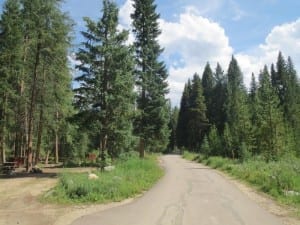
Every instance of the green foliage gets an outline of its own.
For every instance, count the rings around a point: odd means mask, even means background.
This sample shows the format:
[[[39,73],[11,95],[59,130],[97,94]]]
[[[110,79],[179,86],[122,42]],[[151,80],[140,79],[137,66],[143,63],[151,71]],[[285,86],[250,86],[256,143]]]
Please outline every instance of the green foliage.
[[[137,195],[150,188],[163,174],[163,172],[158,163],[155,156],[150,156],[141,161],[136,154],[131,155],[126,153],[121,156],[122,159],[116,164],[116,169],[110,172],[95,172],[100,178],[96,180],[88,180],[88,174],[72,174],[66,173],[61,176],[58,186],[45,195],[45,199],[48,201],[62,203],[104,203],[114,201],[119,201]]]
[[[184,152],[183,150],[183,155],[181,156],[185,159],[193,161],[196,160],[199,154],[197,153],[193,153],[185,150]]]
[[[227,90],[226,113],[227,121],[231,134],[233,145],[231,149],[233,158],[239,158],[241,155],[241,143],[244,142],[250,149],[252,139],[250,118],[249,107],[247,103],[247,96],[245,88],[243,84],[243,76],[236,59],[233,56],[229,66],[227,76],[228,79]]]
[[[138,0],[134,0],[133,3],[134,11],[131,15],[133,28],[133,32],[135,36],[135,43],[134,41],[136,68],[135,66],[136,83],[138,90],[137,104],[138,112],[135,123],[135,129],[136,133],[140,138],[140,150],[141,156],[143,156],[144,148],[151,151],[158,152],[165,151],[167,147],[169,139],[169,128],[168,130],[169,117],[168,102],[165,96],[168,92],[168,85],[167,80],[168,74],[164,62],[160,61],[160,56],[163,50],[158,43],[158,38],[161,32],[158,21],[159,15],[156,11],[156,6],[153,0],[144,1]]]
[[[179,110],[176,106],[175,108],[171,109],[170,112],[171,116],[170,114],[169,130],[171,131],[170,133],[168,149],[168,152],[174,152],[177,148],[177,142],[176,131],[178,122]]]
[[[118,10],[116,4],[110,1],[103,1],[102,17],[97,23],[88,18],[84,19],[88,30],[82,33],[85,39],[84,46],[77,54],[77,58],[81,63],[77,68],[83,73],[75,79],[80,83],[80,87],[75,90],[76,94],[76,105],[79,110],[78,118],[81,126],[87,130],[92,130],[91,134],[95,142],[95,147],[99,149],[104,166],[106,151],[112,157],[117,157],[122,151],[127,151],[133,147],[134,142],[134,138],[132,134],[133,129],[132,125],[134,113],[134,104],[135,96],[133,92],[134,85],[133,68],[133,53],[132,48],[127,46],[128,35],[128,31],[118,31]],[[92,124],[90,120],[93,120]]]
[[[181,108],[179,112],[178,122],[177,129],[177,134],[178,146],[182,148],[187,148],[193,151],[199,150],[202,141],[209,127],[208,121],[206,117],[206,109],[205,100],[203,94],[203,90],[200,78],[198,74],[194,74],[192,82],[187,82],[181,101]]]
[[[202,143],[200,150],[200,153],[206,156],[206,157],[210,156],[211,150],[209,143],[209,141],[207,137],[208,136],[205,136]]]

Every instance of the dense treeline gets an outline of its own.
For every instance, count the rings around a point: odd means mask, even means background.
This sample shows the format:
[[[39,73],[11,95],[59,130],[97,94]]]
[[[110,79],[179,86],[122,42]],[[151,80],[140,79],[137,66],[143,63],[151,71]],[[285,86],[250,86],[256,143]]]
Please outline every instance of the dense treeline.
[[[75,82],[72,83],[72,69],[68,61],[69,50],[71,46],[73,22],[61,9],[62,0],[5,0],[0,20],[0,164],[11,158],[24,160],[28,171],[42,160],[46,163],[50,160],[55,163],[62,161],[81,163],[89,154],[91,159],[98,158],[98,165],[103,168],[109,158],[114,159],[131,150],[138,150],[141,158],[145,151],[162,152],[167,149],[172,150],[177,147],[201,152],[207,155],[216,155],[243,159],[252,155],[262,155],[267,160],[273,160],[287,153],[299,156],[300,128],[300,85],[291,58],[285,59],[280,52],[276,64],[262,69],[257,82],[253,74],[250,90],[246,89],[243,83],[243,75],[236,60],[233,56],[226,74],[219,64],[213,72],[208,62],[201,78],[197,73],[185,85],[180,107],[172,109],[166,96],[168,92],[167,69],[160,56],[163,51],[158,42],[158,38],[161,32],[158,21],[159,17],[154,0],[133,0],[132,31],[135,37],[133,45],[128,44],[128,31],[119,29],[118,8],[114,1],[103,0],[100,18],[95,21],[87,17],[83,19],[87,27],[81,33],[84,40],[76,54],[77,61]]]
[[[257,82],[253,73],[250,90],[246,89],[243,82],[243,75],[236,59],[232,57],[226,75],[218,63],[214,73],[208,63],[205,67],[201,81],[197,73],[192,80],[187,82],[182,95],[177,127],[176,128],[176,142],[178,147],[202,153],[207,156],[220,156],[233,158],[246,159],[252,156],[259,155],[268,161],[277,159],[285,155],[289,155],[300,156],[299,142],[300,138],[300,84],[291,58],[285,59],[280,51],[276,64],[272,64],[269,70],[267,66],[261,69]]]
[[[27,170],[31,169],[33,164],[38,163],[43,149],[45,150],[45,155],[51,151],[56,150],[57,155],[59,139],[63,138],[66,132],[65,119],[69,114],[71,110],[72,93],[70,86],[71,78],[67,58],[67,52],[70,45],[70,33],[72,26],[71,20],[59,8],[60,1],[56,0],[50,0],[46,2],[42,0],[6,0],[4,6],[0,22],[0,65],[0,146],[1,162],[6,161],[6,152],[10,156],[27,158]]]
[[[78,75],[73,84],[76,88],[72,91],[72,69],[68,61],[68,57],[71,41],[73,23],[66,13],[61,11],[62,0],[5,0],[0,21],[0,152],[0,164],[11,158],[25,160],[29,172],[42,158],[47,164],[49,157],[57,164],[60,158],[78,163],[86,159],[88,152],[100,157],[99,164],[103,169],[108,156],[113,159],[130,150],[139,149],[142,158],[145,150],[154,151],[161,151],[167,148],[169,133],[169,104],[165,96],[168,91],[167,78],[168,74],[164,63],[159,60],[162,50],[158,43],[157,39],[161,32],[158,25],[159,16],[156,12],[156,6],[153,0],[145,1],[134,0],[132,32],[136,35],[133,46],[128,45],[128,31],[118,29],[118,9],[114,1],[103,0],[100,19],[96,21],[84,17],[87,29],[81,32],[84,40],[76,55]]]

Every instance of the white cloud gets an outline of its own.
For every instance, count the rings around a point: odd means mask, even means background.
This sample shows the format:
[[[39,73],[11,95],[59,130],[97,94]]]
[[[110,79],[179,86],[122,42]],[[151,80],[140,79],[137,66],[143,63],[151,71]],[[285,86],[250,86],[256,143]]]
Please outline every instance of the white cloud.
[[[266,38],[264,43],[251,50],[251,53],[237,53],[236,56],[244,75],[246,85],[248,85],[251,78],[251,73],[254,72],[256,76],[266,63],[269,67],[271,63],[276,63],[277,60],[278,52],[281,51],[285,57],[291,56],[295,65],[296,69],[299,74],[300,68],[300,64],[297,62],[300,62],[300,19],[293,22],[287,23],[277,26],[275,26]]]
[[[169,97],[174,105],[178,106],[185,82],[197,71],[201,76],[206,63],[208,60],[213,68],[218,61],[226,72],[231,55],[234,53],[243,72],[246,86],[249,86],[252,71],[256,76],[266,63],[268,66],[276,61],[279,50],[286,56],[291,56],[299,73],[300,69],[300,64],[296,62],[300,62],[300,19],[293,22],[280,25],[273,28],[262,44],[243,52],[235,52],[229,43],[229,39],[224,30],[219,24],[208,19],[202,15],[217,10],[224,1],[220,0],[214,0],[214,6],[201,11],[198,8],[191,6],[186,7],[184,12],[178,15],[177,21],[171,22],[161,19],[159,20],[162,33],[159,39],[160,45],[166,49],[162,56],[169,68],[169,78],[170,92]],[[130,29],[131,21],[130,15],[133,11],[132,0],[127,0],[120,9],[120,21],[123,28]],[[233,0],[228,0],[232,3],[231,6],[235,11],[235,16],[233,19],[239,20],[246,15]],[[129,40],[133,41],[132,34]]]
[[[225,33],[224,29],[218,24],[210,20],[199,15],[194,7],[187,7],[184,13],[180,14],[178,22],[168,22],[161,19],[160,22],[162,33],[159,39],[160,43],[165,49],[163,57],[169,64],[169,74],[170,94],[169,96],[175,106],[179,103],[184,85],[188,78],[192,76],[196,72],[201,73],[207,61],[209,61],[213,67],[218,62],[227,66],[228,61],[234,50],[229,46],[229,40]]]
[[[119,11],[119,17],[121,25],[126,29],[130,29],[131,23],[131,16],[130,16],[134,9],[133,6],[133,1],[131,0],[127,0],[121,7]]]

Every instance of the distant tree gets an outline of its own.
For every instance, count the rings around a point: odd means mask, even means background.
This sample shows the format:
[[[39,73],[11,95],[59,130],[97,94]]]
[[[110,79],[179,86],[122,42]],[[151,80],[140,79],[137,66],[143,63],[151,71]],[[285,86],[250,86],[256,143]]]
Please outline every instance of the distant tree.
[[[238,64],[237,60],[233,57],[229,65],[227,76],[228,81],[227,86],[227,91],[226,112],[227,120],[232,137],[233,141],[233,146],[232,152],[233,151],[232,157],[241,157],[241,152],[240,145],[243,141],[246,144],[250,151],[251,150],[253,138],[252,139],[251,129],[249,108],[247,102],[247,94],[245,88],[243,84],[243,76]]]
[[[183,93],[181,99],[180,108],[178,117],[178,121],[176,129],[176,138],[178,147],[181,148],[188,147],[188,141],[187,143],[188,138],[188,134],[189,130],[188,125],[189,118],[190,98],[192,89],[190,80],[188,80],[188,81],[185,85]]]
[[[215,104],[213,101],[213,93],[215,85],[215,83],[216,83],[209,63],[207,63],[204,70],[202,77],[203,94],[205,99],[205,103],[207,108],[207,118],[209,122],[210,123],[216,122],[214,120],[214,114]]]
[[[190,98],[190,105],[188,111],[188,119],[189,117],[188,124],[187,122],[189,132],[188,133],[188,146],[190,150],[197,151],[201,146],[202,141],[207,131],[208,131],[209,125],[206,115],[206,111],[207,109],[205,104],[205,100],[203,94],[203,90],[201,82],[201,80],[198,74],[194,74],[192,82],[192,86]]]
[[[259,80],[258,97],[258,115],[259,115],[257,124],[258,128],[257,136],[259,153],[264,155],[268,161],[270,160],[277,159],[283,153],[284,149],[284,142],[285,132],[284,127],[283,116],[281,111],[279,107],[279,102],[280,102],[275,90],[272,86],[270,76],[267,67],[265,66],[263,71],[260,74]]]
[[[77,55],[77,59],[81,62],[78,68],[83,74],[75,79],[80,83],[80,87],[75,90],[76,94],[76,104],[79,110],[79,115],[84,122],[86,126],[92,125],[90,128],[96,136],[97,145],[100,153],[102,170],[105,164],[107,152],[114,158],[122,151],[127,151],[133,142],[132,129],[132,119],[134,107],[134,98],[133,89],[134,85],[133,70],[133,56],[131,48],[126,45],[128,37],[128,31],[118,31],[118,10],[116,4],[111,1],[105,0],[103,2],[102,16],[99,21],[95,22],[88,18],[84,19],[86,23],[87,31],[82,32],[83,37],[85,38],[84,47],[80,49]]]
[[[158,38],[161,33],[159,26],[159,15],[156,11],[156,6],[153,0],[134,0],[133,3],[134,11],[131,15],[133,22],[133,32],[135,36],[135,40],[134,44],[135,48],[136,67],[136,83],[138,90],[137,109],[138,107],[139,113],[135,125],[136,134],[140,137],[140,157],[144,157],[144,150],[147,149],[151,151],[162,151],[167,148],[169,133],[168,125],[169,119],[167,100],[165,96],[168,92],[168,85],[166,80],[168,76],[166,67],[164,62],[160,61],[160,56],[163,51],[158,42]]]
[[[223,69],[221,67],[219,63],[218,62],[216,69],[214,73],[214,78],[216,82],[216,84],[213,89],[212,96],[212,114],[210,119],[210,123],[215,125],[218,130],[219,133],[223,133],[224,127],[224,125],[226,121],[226,110],[225,106],[226,96],[226,86],[226,82]]]
[[[171,152],[173,152],[177,147],[177,140],[176,133],[177,125],[178,121],[179,111],[178,107],[174,107],[174,108],[170,110],[171,115],[170,116],[169,128],[171,132],[170,131],[169,144],[168,150]]]
[[[224,149],[223,149],[221,137],[219,136],[218,131],[215,125],[213,125],[210,129],[208,137],[208,140],[210,148],[210,155],[217,156],[224,156]]]

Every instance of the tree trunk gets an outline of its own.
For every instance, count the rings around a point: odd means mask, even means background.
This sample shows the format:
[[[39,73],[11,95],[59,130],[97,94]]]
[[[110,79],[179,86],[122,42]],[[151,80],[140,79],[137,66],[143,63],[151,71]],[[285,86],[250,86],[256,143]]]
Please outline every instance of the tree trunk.
[[[33,162],[33,135],[34,117],[35,107],[36,105],[38,76],[38,67],[40,63],[40,54],[41,46],[39,42],[37,45],[37,50],[35,60],[33,75],[33,82],[31,88],[31,92],[30,105],[28,119],[28,137],[27,154],[27,158],[26,171],[28,172],[32,170]],[[40,37],[42,35],[39,35],[39,39]]]
[[[6,112],[7,96],[4,96],[3,101],[3,105],[1,106],[2,108],[0,110],[0,143],[0,163],[4,163],[6,162],[5,145],[5,130],[6,116]]]
[[[58,164],[59,162],[59,138],[56,130],[55,139],[55,163]]]
[[[145,148],[144,150],[145,145],[144,140],[141,136],[139,142],[139,156],[140,158],[144,158],[145,152]]]
[[[101,166],[100,164],[101,171],[104,171],[104,168],[106,163],[106,159],[105,154],[107,143],[107,135],[101,135],[100,138],[100,152]]]
[[[55,132],[55,161],[57,165],[59,162],[59,143],[58,128],[58,122],[59,114],[57,110],[56,115],[57,126]]]
[[[44,115],[44,103],[45,87],[44,87],[46,76],[45,67],[43,70],[43,78],[41,86],[41,95],[40,99],[41,103],[39,119],[38,130],[37,136],[38,135],[37,139],[37,143],[35,159],[35,164],[36,166],[39,162],[41,148],[42,138],[43,131]]]
[[[42,138],[43,128],[43,107],[41,107],[40,112],[39,120],[38,131],[37,145],[36,149],[35,164],[36,166],[39,162],[41,147]]]

